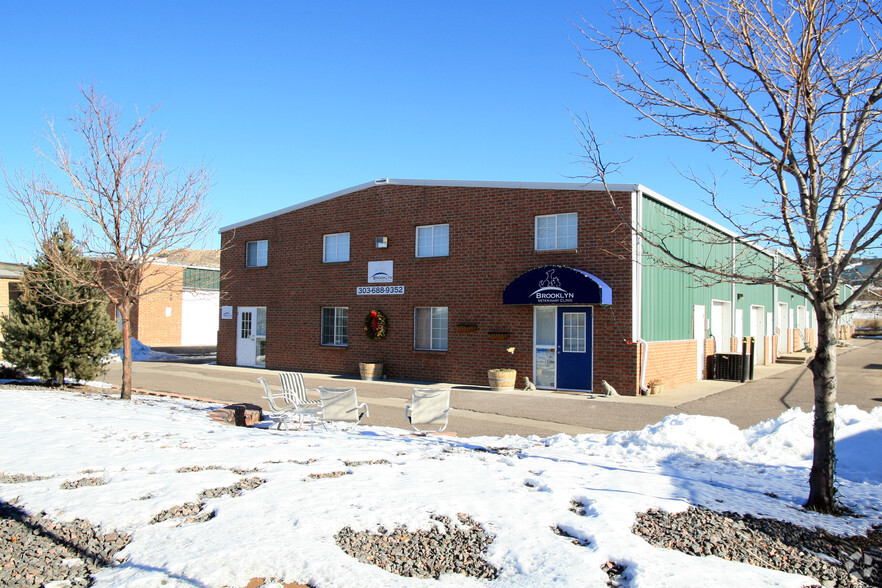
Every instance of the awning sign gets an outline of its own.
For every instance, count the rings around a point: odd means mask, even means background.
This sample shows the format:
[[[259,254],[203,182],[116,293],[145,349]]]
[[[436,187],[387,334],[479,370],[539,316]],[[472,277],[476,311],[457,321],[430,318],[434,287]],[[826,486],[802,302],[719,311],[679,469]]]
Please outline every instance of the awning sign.
[[[585,271],[563,266],[543,266],[531,270],[514,279],[503,291],[503,304],[549,305],[572,304],[597,304],[608,305],[612,304],[612,295],[611,288],[597,277]]]

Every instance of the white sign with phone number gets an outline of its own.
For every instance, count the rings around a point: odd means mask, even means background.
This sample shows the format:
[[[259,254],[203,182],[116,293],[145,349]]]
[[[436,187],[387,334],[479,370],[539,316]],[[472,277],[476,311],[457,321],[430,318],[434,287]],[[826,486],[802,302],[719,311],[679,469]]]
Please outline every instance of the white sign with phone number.
[[[357,295],[397,295],[404,294],[405,290],[404,286],[369,286],[365,287],[357,287],[356,291]]]

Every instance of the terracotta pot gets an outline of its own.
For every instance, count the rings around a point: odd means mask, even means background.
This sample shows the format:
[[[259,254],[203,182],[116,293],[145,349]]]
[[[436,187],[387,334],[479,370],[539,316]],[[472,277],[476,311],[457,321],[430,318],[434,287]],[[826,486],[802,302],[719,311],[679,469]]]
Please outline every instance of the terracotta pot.
[[[382,379],[383,367],[383,362],[359,362],[360,379],[369,381]]]

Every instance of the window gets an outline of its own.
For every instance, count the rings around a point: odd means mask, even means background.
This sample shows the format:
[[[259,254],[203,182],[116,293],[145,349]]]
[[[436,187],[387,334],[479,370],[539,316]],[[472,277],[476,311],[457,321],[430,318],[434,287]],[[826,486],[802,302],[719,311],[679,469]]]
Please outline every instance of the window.
[[[562,341],[564,352],[579,353],[584,353],[586,349],[587,332],[586,325],[586,313],[582,312],[574,313],[569,313],[565,312],[562,317],[563,327]]]
[[[267,240],[263,240],[259,241],[246,242],[246,267],[258,267],[267,266]]]
[[[575,249],[578,244],[577,236],[578,218],[578,213],[567,213],[565,214],[545,215],[535,217],[535,249],[539,251],[546,250]]]
[[[344,262],[349,261],[349,247],[350,233],[338,233],[332,234],[324,235],[323,258],[323,262],[327,263],[338,262]]]
[[[344,346],[348,345],[348,307],[328,307],[322,309],[321,345]]]
[[[434,225],[417,227],[416,232],[416,257],[424,257],[449,256],[449,224]]]
[[[420,349],[443,351],[447,351],[448,311],[446,307],[416,307],[415,312],[414,347]]]
[[[255,354],[255,364],[259,366],[265,366],[266,360],[266,307],[258,307],[256,311],[255,338],[256,347]]]

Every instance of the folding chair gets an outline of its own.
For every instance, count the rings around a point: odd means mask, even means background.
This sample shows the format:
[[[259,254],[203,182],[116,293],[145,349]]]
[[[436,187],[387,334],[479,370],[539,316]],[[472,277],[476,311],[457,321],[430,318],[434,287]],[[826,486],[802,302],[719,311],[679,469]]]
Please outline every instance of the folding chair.
[[[323,421],[339,421],[357,424],[364,417],[369,415],[369,410],[366,403],[358,404],[356,389],[352,387],[319,387],[323,417]],[[360,414],[359,409],[364,409]]]
[[[426,432],[421,427],[439,427],[436,432],[443,432],[446,428],[448,423],[450,394],[450,388],[413,388],[412,404],[406,407],[405,417],[416,431],[422,433]]]

